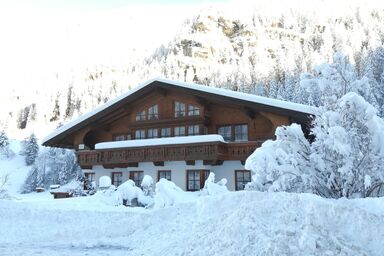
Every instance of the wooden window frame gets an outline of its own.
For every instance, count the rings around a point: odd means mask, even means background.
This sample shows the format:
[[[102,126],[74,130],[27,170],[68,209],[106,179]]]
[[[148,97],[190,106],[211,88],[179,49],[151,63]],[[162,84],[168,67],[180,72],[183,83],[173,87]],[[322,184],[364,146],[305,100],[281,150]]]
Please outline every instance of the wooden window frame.
[[[177,101],[178,100],[174,101],[174,118],[183,118],[187,116],[187,104],[183,103],[185,102]],[[182,110],[181,106],[184,106],[184,110]],[[177,107],[179,103],[180,108],[177,108]],[[183,114],[180,113],[185,113]]]
[[[136,113],[135,117],[135,121],[137,122],[144,121],[146,120],[146,116],[147,112],[146,110],[142,110],[142,111]]]
[[[160,137],[163,138],[172,137],[172,128],[170,127],[163,127],[161,128],[160,129]],[[169,136],[163,136],[163,131],[162,133],[163,129],[169,129]]]
[[[90,180],[88,179],[88,175],[93,175],[94,179],[95,177],[95,172],[85,172],[84,175],[86,179],[90,182],[93,182],[97,180],[93,179],[95,180]]]
[[[222,126],[218,126],[217,129],[217,134],[221,135],[225,141],[234,141],[233,140],[233,129],[232,125],[220,125]],[[230,135],[229,140],[227,138],[227,136],[222,136],[224,135],[220,134],[219,129],[221,128],[225,128],[228,127],[230,128]]]
[[[205,169],[190,169],[186,170],[186,190],[189,191],[197,191],[201,190],[204,186],[204,184],[209,175],[210,171],[211,170]],[[197,172],[195,171],[199,172],[199,187],[201,187],[197,190],[193,190],[189,188],[189,173],[192,172]]]
[[[146,139],[146,130],[144,129],[138,129],[136,130],[135,131],[135,140],[142,139]],[[144,137],[139,136],[141,137],[139,139],[137,136],[137,132],[139,131],[144,131]]]
[[[165,178],[170,181],[172,180],[172,171],[170,170],[158,170],[157,175],[157,181],[161,180],[160,179],[160,173],[163,172],[169,173],[169,175],[170,179]]]
[[[146,138],[150,139],[153,138],[159,138],[159,132],[158,130],[160,129],[156,128],[151,128],[146,130],[147,134]],[[150,136],[150,131],[153,132],[151,131],[156,131],[156,137],[152,136]]]
[[[237,124],[217,125],[216,128],[217,134],[219,134],[220,136],[219,130],[220,128],[225,127],[231,127],[231,139],[225,141],[238,142],[242,142],[249,141],[249,128],[248,123],[241,123]],[[243,125],[247,126],[247,140],[236,140],[236,130],[235,132],[236,126],[241,126]],[[223,136],[224,140],[226,139]]]
[[[187,107],[188,116],[200,116],[200,109],[202,109],[198,106],[194,104],[188,104]],[[197,115],[196,113],[197,111]],[[193,109],[190,109],[191,108]]]
[[[137,171],[129,171],[129,179],[130,179],[136,183],[134,184],[138,187],[141,187],[141,184],[142,180],[144,176],[144,171],[140,170],[135,170]],[[142,178],[139,183],[141,183],[139,184],[137,184],[134,178],[134,174],[136,173],[140,173],[142,174]]]
[[[111,179],[112,177],[112,185],[116,186],[117,187],[123,183],[122,180],[123,173],[121,172],[112,172],[111,177],[112,175]],[[120,175],[121,178],[120,183],[121,184],[117,185],[115,183],[115,175]]]
[[[247,138],[249,137],[248,124],[237,124],[233,126],[234,129],[233,133],[234,131],[234,138],[233,138],[235,142],[239,142],[246,141],[250,140]],[[242,135],[246,134],[246,139],[242,139],[238,140],[236,137],[236,127],[240,127],[238,126],[245,126],[246,128],[246,133],[241,133]]]
[[[187,128],[188,136],[194,136],[199,135],[201,134],[200,130],[201,132],[201,126],[199,125],[193,124],[191,125],[187,125]],[[190,133],[190,127],[195,127],[193,128],[193,133]],[[197,133],[195,133],[195,129],[197,126]]]
[[[159,108],[158,104],[155,104],[148,108],[147,113],[147,120],[155,120],[159,119]],[[154,111],[155,110],[157,111]]]
[[[247,184],[247,183],[252,181],[252,178],[251,171],[247,170],[235,170],[235,190],[238,191],[244,190],[245,184]],[[238,176],[237,174],[239,173],[243,173],[243,182],[242,180],[243,188],[241,189],[239,189],[238,184],[239,180],[238,182]],[[244,174],[245,172],[249,172],[250,178],[250,180],[249,181],[245,183],[244,178]]]
[[[184,126],[176,126],[174,127],[173,128],[173,136],[176,137],[186,136],[186,127]],[[183,135],[176,135],[176,129],[178,128],[184,128],[184,132]]]

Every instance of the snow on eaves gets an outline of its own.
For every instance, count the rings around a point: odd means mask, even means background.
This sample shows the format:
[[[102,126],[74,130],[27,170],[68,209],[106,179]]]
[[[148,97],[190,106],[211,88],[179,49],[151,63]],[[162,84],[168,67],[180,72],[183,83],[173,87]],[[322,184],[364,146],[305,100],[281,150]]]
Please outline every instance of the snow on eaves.
[[[105,142],[99,143],[95,145],[95,149],[102,149],[123,148],[136,147],[153,146],[164,145],[187,144],[199,143],[214,142],[225,142],[221,135],[212,134],[214,135],[209,135],[187,136],[176,137],[160,138],[151,139],[135,140],[117,141],[109,142]]]
[[[314,115],[314,107],[309,106],[301,104],[290,102],[269,98],[264,97],[256,95],[233,91],[227,89],[212,87],[190,83],[175,81],[162,78],[155,78],[150,80],[111,100],[104,104],[97,107],[93,110],[75,119],[60,127],[53,131],[53,132],[43,139],[42,144],[43,144],[55,137],[96,114],[119,102],[120,101],[156,81],[176,86],[194,90],[218,95],[246,101],[275,107],[299,112],[304,113],[311,115]]]

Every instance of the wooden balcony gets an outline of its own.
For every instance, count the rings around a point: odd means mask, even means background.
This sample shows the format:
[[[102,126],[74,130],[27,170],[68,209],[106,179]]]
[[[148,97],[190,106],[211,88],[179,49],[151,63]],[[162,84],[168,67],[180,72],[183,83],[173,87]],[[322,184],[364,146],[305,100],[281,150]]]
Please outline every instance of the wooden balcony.
[[[153,162],[157,165],[161,165],[164,161],[185,161],[204,160],[206,163],[215,164],[221,163],[226,160],[236,160],[245,161],[248,156],[258,147],[260,146],[262,142],[256,141],[249,141],[247,142],[226,143],[218,142],[187,144],[174,145],[152,146],[129,148],[90,150],[77,151],[77,158],[79,165],[83,168],[90,168],[95,165],[102,165],[107,168],[120,167],[137,166],[139,162]]]

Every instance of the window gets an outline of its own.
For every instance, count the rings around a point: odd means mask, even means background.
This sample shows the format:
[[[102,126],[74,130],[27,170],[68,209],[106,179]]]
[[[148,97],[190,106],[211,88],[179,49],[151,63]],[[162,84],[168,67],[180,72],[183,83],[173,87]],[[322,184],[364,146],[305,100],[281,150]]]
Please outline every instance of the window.
[[[118,135],[115,135],[113,138],[114,141],[120,141],[127,140],[131,140],[131,134],[122,134]]]
[[[248,125],[246,124],[242,124],[240,125],[234,125],[222,126],[218,128],[218,134],[222,136],[223,137],[225,141],[248,141]]]
[[[218,134],[222,136],[223,137],[225,141],[231,141],[232,139],[232,127],[230,126],[223,126],[218,128]]]
[[[93,188],[91,187],[96,187],[95,180],[95,173],[84,173],[85,177],[84,184],[84,190],[88,190]]]
[[[161,170],[163,171],[158,171],[158,180],[161,180],[159,179],[164,178],[170,181],[171,181],[171,171],[167,170],[168,171]]]
[[[143,171],[130,171],[130,179],[134,181],[136,186],[139,187],[141,187],[141,183],[143,178]]]
[[[158,138],[158,129],[148,129],[147,136],[147,138]]]
[[[118,135],[114,137],[114,140],[117,141],[121,141],[125,140],[125,135]]]
[[[146,111],[144,110],[136,114],[136,121],[144,121],[146,117]]]
[[[85,177],[85,178],[89,183],[90,181],[90,183],[95,181],[95,173],[84,173]]]
[[[248,141],[248,125],[244,124],[240,125],[235,125],[235,141]]]
[[[185,104],[180,102],[175,101],[175,115],[176,119],[178,117],[184,117],[186,115],[185,108]]]
[[[171,128],[162,128],[161,131],[161,137],[171,137]]]
[[[135,133],[135,139],[145,139],[145,130],[136,130]]]
[[[251,172],[247,170],[236,170],[235,172],[235,176],[236,190],[244,190],[245,186],[248,182],[251,182]]]
[[[155,105],[153,106],[148,109],[148,120],[158,119],[158,105]]]
[[[188,135],[191,136],[195,135],[199,135],[200,126],[198,125],[190,125],[192,126],[188,126]]]
[[[183,126],[179,126],[181,127],[175,127],[174,130],[174,135],[175,137],[180,136],[185,136],[185,127]]]
[[[117,187],[122,184],[122,172],[112,172],[112,184],[116,186]]]
[[[187,170],[187,191],[197,191],[203,188],[204,186],[205,180],[207,179],[210,172],[209,170]]]
[[[188,108],[188,116],[199,116],[200,114],[200,108],[196,106],[193,105],[189,105]]]

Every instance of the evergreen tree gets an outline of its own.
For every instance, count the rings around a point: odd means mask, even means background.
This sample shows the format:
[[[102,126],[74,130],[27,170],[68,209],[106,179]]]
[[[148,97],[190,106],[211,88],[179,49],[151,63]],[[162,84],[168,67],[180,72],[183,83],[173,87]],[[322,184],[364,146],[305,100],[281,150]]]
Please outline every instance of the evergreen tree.
[[[30,166],[30,165],[34,164],[36,158],[37,158],[39,150],[39,145],[38,145],[36,136],[32,133],[28,139],[23,142],[23,147],[22,152],[25,158],[25,161],[26,165]]]

